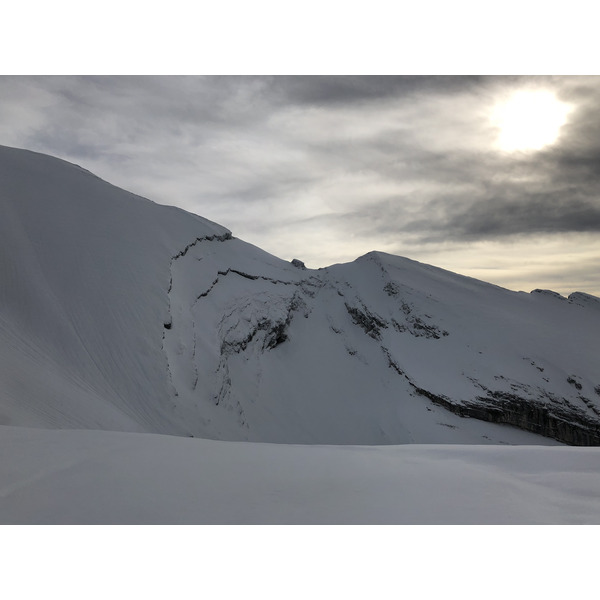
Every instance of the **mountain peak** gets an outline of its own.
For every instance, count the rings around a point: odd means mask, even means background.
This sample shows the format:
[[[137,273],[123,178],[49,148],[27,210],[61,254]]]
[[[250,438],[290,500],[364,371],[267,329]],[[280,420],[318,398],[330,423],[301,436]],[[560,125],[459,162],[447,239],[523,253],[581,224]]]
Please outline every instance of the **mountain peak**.
[[[350,263],[315,270],[303,268],[301,260],[284,261],[232,236],[227,228],[179,209],[159,205],[110,184],[64,161],[22,150],[0,148],[0,408],[1,423],[39,427],[108,429],[225,439],[288,443],[351,444],[446,443],[600,443],[600,360],[598,299],[577,291],[563,302],[538,300],[557,297],[550,291],[520,294],[409,259],[374,250]]]

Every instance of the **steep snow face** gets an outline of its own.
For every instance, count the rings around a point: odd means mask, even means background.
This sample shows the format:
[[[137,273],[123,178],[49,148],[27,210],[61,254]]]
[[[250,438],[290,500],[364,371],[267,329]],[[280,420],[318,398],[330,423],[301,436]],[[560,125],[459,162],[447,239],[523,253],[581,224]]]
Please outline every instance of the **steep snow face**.
[[[361,304],[377,315],[381,345],[393,368],[407,380],[416,392],[461,415],[509,423],[574,444],[600,444],[600,388],[598,375],[600,367],[600,315],[598,299],[584,293],[574,293],[567,299],[553,292],[517,293],[410,260],[374,252],[359,259],[354,264],[331,267],[331,271],[359,291]]]
[[[172,431],[165,357],[160,343],[167,311],[170,260],[184,246],[199,238],[225,239],[231,234],[224,228],[175,208],[163,207],[112,186],[80,168],[55,158],[0,146],[0,422],[57,427],[95,427],[112,429]]]
[[[0,248],[0,424],[158,432],[230,440],[331,444],[452,443],[554,443],[536,432],[570,443],[597,443],[600,403],[600,312],[597,298],[578,292],[566,299],[545,293],[520,294],[406,259],[373,252],[352,263],[318,270],[306,269],[299,259],[290,264],[232,237],[227,229],[178,209],[158,205],[107,184],[79,167],[42,155],[0,147]]]

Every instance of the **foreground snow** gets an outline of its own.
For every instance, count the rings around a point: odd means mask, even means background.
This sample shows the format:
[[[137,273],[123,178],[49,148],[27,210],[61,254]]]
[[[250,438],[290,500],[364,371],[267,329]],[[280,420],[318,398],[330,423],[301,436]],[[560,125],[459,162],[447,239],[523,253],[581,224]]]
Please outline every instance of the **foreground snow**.
[[[0,523],[117,524],[537,524],[600,524],[600,448],[431,445],[375,446],[307,446],[215,441],[151,434],[71,430],[42,430],[4,426],[0,428],[0,455],[11,458],[0,463]]]

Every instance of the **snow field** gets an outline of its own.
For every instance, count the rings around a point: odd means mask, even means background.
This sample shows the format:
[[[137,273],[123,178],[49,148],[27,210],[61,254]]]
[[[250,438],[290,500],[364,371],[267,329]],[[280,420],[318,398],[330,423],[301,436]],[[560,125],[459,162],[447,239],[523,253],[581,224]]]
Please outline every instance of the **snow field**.
[[[381,446],[306,446],[214,441],[152,434],[0,427],[0,455],[11,457],[0,464],[0,523],[111,524],[592,524],[600,524],[600,449],[563,447],[423,445]]]

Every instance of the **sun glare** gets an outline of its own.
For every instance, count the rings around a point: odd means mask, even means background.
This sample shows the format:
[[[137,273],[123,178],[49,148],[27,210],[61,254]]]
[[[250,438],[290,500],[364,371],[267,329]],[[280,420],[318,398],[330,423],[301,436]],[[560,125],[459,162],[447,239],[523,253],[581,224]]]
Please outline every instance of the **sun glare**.
[[[561,126],[566,122],[567,115],[571,110],[571,106],[558,100],[551,91],[521,91],[516,93],[506,101],[496,106],[493,112],[492,121],[499,129],[497,144],[500,149],[509,152],[539,150],[554,143],[558,137]]]

